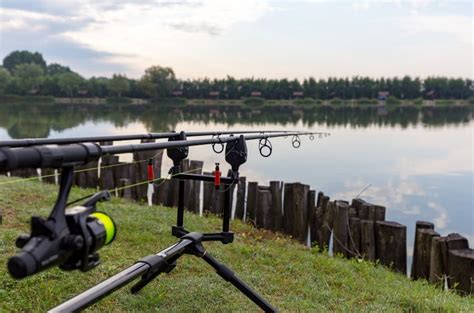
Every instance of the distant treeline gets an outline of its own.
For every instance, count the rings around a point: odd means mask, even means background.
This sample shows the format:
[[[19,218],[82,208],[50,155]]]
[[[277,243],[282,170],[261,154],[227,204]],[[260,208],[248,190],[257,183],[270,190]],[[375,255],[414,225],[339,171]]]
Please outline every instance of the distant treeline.
[[[175,97],[191,99],[239,99],[247,97],[260,97],[268,99],[312,98],[325,100],[337,98],[344,99],[378,98],[391,96],[400,99],[467,99],[474,96],[474,87],[471,79],[442,77],[414,78],[409,76],[389,78],[374,78],[364,77],[315,79],[311,77],[303,80],[274,79],[254,78],[236,79],[230,76],[224,79],[203,79],[185,80],[177,79],[173,70],[169,67],[153,66],[147,69],[141,79],[131,79],[119,74],[114,74],[111,78],[101,77],[84,78],[66,66],[55,63],[47,64],[42,55],[38,52],[14,51],[4,58],[3,65],[0,69],[0,94],[25,95],[38,95],[60,97],[99,97],[162,98]]]

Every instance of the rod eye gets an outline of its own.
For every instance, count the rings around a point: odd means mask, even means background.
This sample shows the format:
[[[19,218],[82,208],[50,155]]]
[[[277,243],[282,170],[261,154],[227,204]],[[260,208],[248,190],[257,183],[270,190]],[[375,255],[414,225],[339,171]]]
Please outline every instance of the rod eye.
[[[216,138],[221,142],[217,143],[213,143],[212,145],[212,148],[215,153],[219,154],[223,152],[225,148],[223,143],[222,143],[219,135],[213,135],[212,137],[213,139]]]
[[[272,145],[268,138],[261,138],[259,141],[259,151],[262,157],[269,157],[272,153]]]
[[[299,136],[297,135],[293,135],[292,142],[292,146],[295,148],[299,148],[301,145],[301,141]]]

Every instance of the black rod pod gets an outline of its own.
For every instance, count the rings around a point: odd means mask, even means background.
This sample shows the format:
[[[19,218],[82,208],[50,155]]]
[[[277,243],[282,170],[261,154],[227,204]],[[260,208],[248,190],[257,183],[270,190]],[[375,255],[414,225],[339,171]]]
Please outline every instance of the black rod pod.
[[[66,167],[62,169],[60,189],[57,200],[52,212],[46,220],[40,217],[31,217],[31,235],[21,235],[15,243],[22,251],[8,260],[8,268],[11,275],[15,278],[20,279],[57,265],[66,270],[80,269],[86,271],[99,264],[99,255],[95,252],[103,246],[112,242],[115,235],[115,225],[110,217],[102,213],[96,213],[96,202],[104,200],[110,200],[110,195],[108,191],[99,192],[87,200],[84,205],[66,210],[66,204],[73,180],[73,167]]]

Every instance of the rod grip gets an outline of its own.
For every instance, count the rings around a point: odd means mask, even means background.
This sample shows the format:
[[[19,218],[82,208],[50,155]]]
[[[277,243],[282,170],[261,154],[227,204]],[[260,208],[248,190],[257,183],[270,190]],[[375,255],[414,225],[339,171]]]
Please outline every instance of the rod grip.
[[[53,146],[39,146],[20,148],[0,148],[0,172],[4,172],[26,168],[59,168],[67,166],[86,164],[91,161],[98,159],[101,155],[101,150],[100,146],[94,143],[82,143],[59,147]]]
[[[12,257],[8,261],[8,269],[11,275],[16,279],[20,279],[33,274],[37,272],[37,262],[34,257],[30,254],[26,252],[20,252],[20,253]]]

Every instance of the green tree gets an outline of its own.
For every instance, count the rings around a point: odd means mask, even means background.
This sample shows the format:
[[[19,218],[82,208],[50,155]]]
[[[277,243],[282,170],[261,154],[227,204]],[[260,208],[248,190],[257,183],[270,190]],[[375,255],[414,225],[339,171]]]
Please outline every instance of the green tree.
[[[144,75],[140,81],[141,88],[143,89],[144,93],[151,97],[157,98],[161,98],[165,97],[170,96],[173,89],[177,86],[177,82],[174,71],[170,67],[152,66],[146,70]]]
[[[32,53],[28,51],[13,51],[7,56],[3,60],[3,66],[12,73],[17,65],[25,63],[31,63],[39,65],[45,72],[46,68],[46,63],[41,54],[37,52]]]
[[[25,64],[20,64],[15,67],[13,72],[14,76],[19,88],[22,93],[36,93],[40,87],[43,81],[44,77],[44,70],[40,65],[32,63],[23,63]]]
[[[51,63],[53,64],[49,64],[46,69],[46,74],[51,76],[69,72],[72,72],[70,68],[66,66],[61,65],[57,63]]]
[[[60,89],[61,93],[65,94],[70,97],[73,97],[74,95],[80,88],[85,81],[79,74],[72,72],[66,72],[68,73],[64,73],[57,75],[58,79],[58,85]]]
[[[108,82],[108,88],[110,92],[114,95],[118,97],[121,97],[124,93],[128,93],[130,89],[130,83],[128,79],[124,76],[119,74],[114,74],[112,78]]]
[[[109,96],[108,83],[109,79],[105,77],[91,77],[87,82],[87,89],[89,92],[90,96],[101,97],[105,97]]]
[[[11,83],[12,79],[11,74],[5,68],[1,67],[0,68],[0,95],[3,94],[5,94],[8,86]]]

